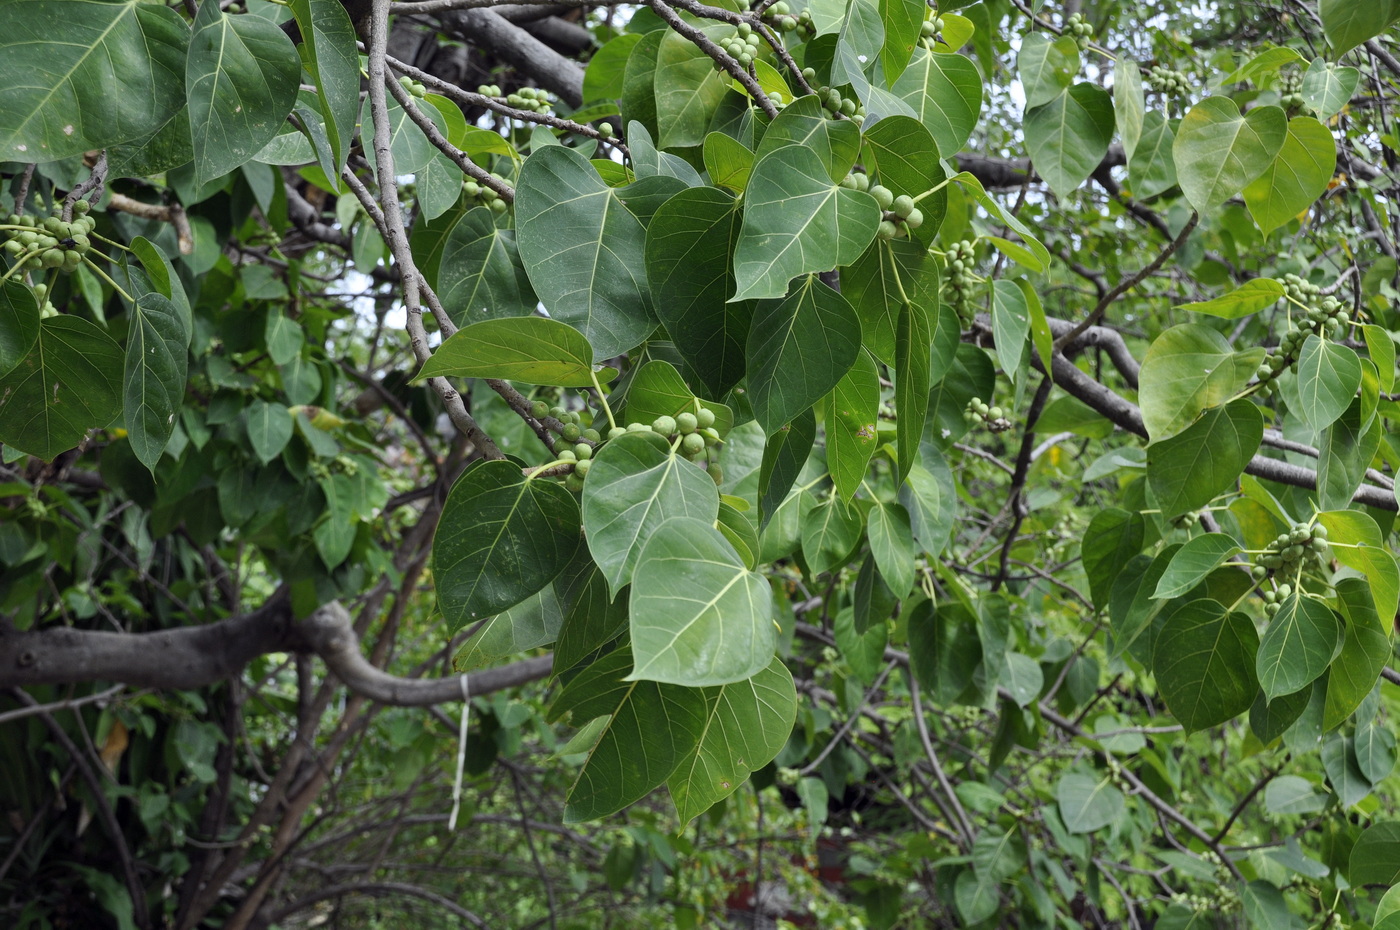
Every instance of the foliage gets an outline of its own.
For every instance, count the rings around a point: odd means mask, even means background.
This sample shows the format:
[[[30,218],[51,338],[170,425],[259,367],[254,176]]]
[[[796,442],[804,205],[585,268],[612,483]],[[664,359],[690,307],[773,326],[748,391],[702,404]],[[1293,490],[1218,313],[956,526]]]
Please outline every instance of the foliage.
[[[0,275],[0,685],[0,796],[9,821],[0,843],[6,922],[19,927],[300,926],[315,912],[348,926],[398,925],[378,908],[421,906],[441,925],[697,925],[736,907],[833,926],[1389,926],[1395,923],[1400,821],[1394,798],[1397,466],[1397,95],[1397,3],[1071,4],[1065,12],[1009,0],[603,5],[529,29],[478,3],[186,3],[32,0],[0,5],[0,70],[21,77],[0,102],[6,268]],[[470,69],[402,50],[442,34],[480,53]],[[525,870],[490,849],[527,850]]]

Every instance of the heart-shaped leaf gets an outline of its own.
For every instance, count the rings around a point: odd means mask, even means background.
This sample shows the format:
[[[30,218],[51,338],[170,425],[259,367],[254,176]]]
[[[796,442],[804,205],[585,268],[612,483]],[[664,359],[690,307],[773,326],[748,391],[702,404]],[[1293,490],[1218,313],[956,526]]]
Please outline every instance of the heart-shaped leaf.
[[[1188,201],[1200,212],[1223,203],[1240,192],[1267,169],[1284,145],[1288,129],[1288,120],[1283,110],[1275,106],[1261,106],[1241,115],[1238,105],[1229,98],[1213,96],[1200,101],[1186,114],[1177,130],[1173,153],[1177,176]]]
[[[1336,144],[1329,130],[1313,117],[1299,116],[1289,121],[1287,135],[1279,153],[1264,173],[1244,188],[1244,199],[1252,216],[1265,234],[1285,224],[1306,210],[1326,191],[1336,166]]]
[[[1283,601],[1278,612],[1272,618],[1260,642],[1256,665],[1259,682],[1265,695],[1270,699],[1298,691],[1320,677],[1331,662],[1340,643],[1341,630],[1336,613],[1321,602],[1296,590]]]
[[[1169,709],[1189,733],[1221,724],[1249,710],[1259,687],[1254,670],[1259,641],[1252,619],[1242,613],[1230,613],[1224,605],[1209,599],[1196,599],[1180,606],[1167,617],[1155,640],[1152,666],[1160,691]]]
[[[75,316],[62,315],[41,321],[38,337],[28,354],[0,381],[0,442],[48,461],[77,445],[89,429],[107,427],[121,412],[123,354],[119,346],[95,324]]]

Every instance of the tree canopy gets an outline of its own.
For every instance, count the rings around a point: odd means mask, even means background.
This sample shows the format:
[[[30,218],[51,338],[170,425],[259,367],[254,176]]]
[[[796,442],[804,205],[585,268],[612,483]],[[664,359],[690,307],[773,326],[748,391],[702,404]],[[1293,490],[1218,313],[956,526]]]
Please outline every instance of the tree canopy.
[[[17,928],[572,927],[775,925],[865,927],[1400,927],[1400,802],[1395,793],[1397,562],[1400,6],[1399,1],[651,0],[642,4],[528,0],[7,0],[0,16],[0,536],[0,922]]]

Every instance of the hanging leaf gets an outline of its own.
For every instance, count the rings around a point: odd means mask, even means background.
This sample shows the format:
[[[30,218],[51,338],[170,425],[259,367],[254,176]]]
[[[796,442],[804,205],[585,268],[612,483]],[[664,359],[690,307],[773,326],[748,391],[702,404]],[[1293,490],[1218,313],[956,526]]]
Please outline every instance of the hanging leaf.
[[[893,94],[912,108],[913,114],[929,130],[943,159],[951,159],[960,151],[975,127],[981,112],[983,93],[982,83],[977,66],[970,59],[958,54],[932,52],[919,48],[914,50],[907,67],[890,88]]]
[[[1116,821],[1124,812],[1125,802],[1122,792],[1113,785],[1111,777],[1106,774],[1098,777],[1080,772],[1070,772],[1062,776],[1056,788],[1056,795],[1060,816],[1066,828],[1072,833],[1087,833],[1096,831]]]
[[[1270,699],[1298,691],[1320,677],[1332,661],[1341,640],[1341,630],[1336,613],[1324,604],[1301,592],[1296,591],[1283,601],[1279,610],[1272,618],[1260,642],[1257,660],[1258,679],[1265,695]]]
[[[138,298],[132,308],[123,375],[125,420],[132,448],[139,460],[153,470],[171,438],[182,405],[187,373],[187,352],[188,332],[173,303],[158,293],[147,293]]]
[[[1093,84],[1080,83],[1043,105],[1026,111],[1024,125],[1026,144],[1036,171],[1043,177],[1057,196],[1064,198],[1081,185],[1102,161],[1112,139],[1115,119],[1112,101],[1107,91]]]
[[[1201,324],[1182,324],[1168,329],[1155,339],[1146,353],[1139,378],[1141,386],[1139,396],[1144,424],[1154,442],[1173,436],[1191,424],[1202,411],[1226,403],[1253,378],[1263,357],[1262,348],[1236,353],[1220,332]]]
[[[595,374],[601,384],[611,381],[617,374],[615,369],[601,368],[594,372],[592,347],[578,330],[553,319],[530,316],[481,321],[463,328],[442,343],[420,370],[418,379],[442,376],[497,378],[529,383],[579,387],[592,385]]]
[[[467,211],[451,230],[443,246],[437,272],[437,288],[441,301],[455,324],[464,327],[490,319],[532,315],[538,301],[520,260],[514,232],[497,227],[492,211],[483,207],[476,207]]]
[[[1260,444],[1263,433],[1263,420],[1258,407],[1248,400],[1239,400],[1222,407],[1209,410],[1200,419],[1178,435],[1148,446],[1147,475],[1148,483],[1164,516],[1172,517],[1201,508],[1219,494],[1233,487]]]
[[[1353,349],[1339,345],[1310,333],[1305,340],[1298,359],[1297,388],[1302,405],[1298,412],[1314,430],[1324,429],[1338,419],[1350,404],[1360,386],[1362,374],[1360,360]]]
[[[1284,286],[1271,278],[1256,278],[1220,297],[1210,300],[1179,305],[1176,309],[1188,310],[1226,319],[1239,319],[1271,306],[1285,295]]]
[[[0,378],[12,371],[32,349],[38,339],[40,330],[40,309],[32,291],[17,280],[11,279],[0,284]]]
[[[1288,130],[1288,119],[1281,107],[1259,106],[1242,115],[1236,102],[1225,97],[1211,96],[1197,103],[1184,117],[1176,134],[1173,155],[1178,178],[1187,199],[1198,212],[1203,212],[1238,194],[1252,181],[1267,169],[1284,145]]]
[[[123,353],[116,343],[94,324],[77,317],[64,315],[42,320],[34,346],[0,382],[0,442],[48,461],[79,444],[89,429],[106,427],[121,413]]]
[[[1163,698],[1171,712],[1189,733],[1219,725],[1249,710],[1260,685],[1253,671],[1260,642],[1252,620],[1243,613],[1229,612],[1225,606],[1213,600],[1197,599],[1180,606],[1167,617],[1155,641],[1152,669]],[[1181,558],[1182,548],[1173,561]]]
[[[1053,101],[1070,88],[1080,69],[1080,49],[1072,36],[1053,37],[1041,32],[1034,32],[1023,38],[1017,61],[1017,70],[1025,95],[1025,107],[1029,110]],[[1119,84],[1119,70],[1115,70],[1115,89]]]
[[[307,68],[317,88],[317,105],[323,118],[335,169],[343,168],[354,137],[359,106],[360,73],[355,30],[344,5],[336,0],[291,0],[290,5],[300,31],[306,53]]]
[[[1190,540],[1176,552],[1159,581],[1152,595],[1156,599],[1177,597],[1188,592],[1242,549],[1231,535],[1220,533],[1207,533]]]
[[[1289,121],[1285,140],[1276,158],[1262,174],[1244,188],[1244,198],[1251,214],[1262,231],[1267,234],[1284,225],[1308,209],[1327,189],[1336,167],[1336,144],[1330,131],[1319,121],[1310,117],[1298,116]]]
[[[880,386],[877,368],[868,353],[861,351],[856,362],[834,387],[827,401],[825,417],[827,462],[837,493],[847,501],[852,499],[865,477],[869,462],[879,442],[877,416],[880,403]]]

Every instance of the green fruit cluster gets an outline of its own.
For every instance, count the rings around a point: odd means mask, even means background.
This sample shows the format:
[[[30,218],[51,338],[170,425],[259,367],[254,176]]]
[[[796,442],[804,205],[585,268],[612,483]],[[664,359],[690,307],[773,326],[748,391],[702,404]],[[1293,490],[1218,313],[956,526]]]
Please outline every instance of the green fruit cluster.
[[[1288,531],[1276,537],[1256,560],[1251,572],[1255,580],[1264,580],[1271,572],[1295,577],[1305,568],[1321,568],[1327,548],[1327,528],[1320,524],[1296,523]],[[1281,585],[1272,600],[1266,592],[1265,599],[1266,606],[1287,597],[1287,585]]]
[[[464,185],[465,196],[470,200],[475,200],[488,208],[497,215],[505,214],[509,208],[507,203],[499,197],[498,193],[492,188],[469,178]],[[505,185],[509,182],[492,172],[491,176],[499,180]]]
[[[505,99],[506,104],[517,109],[546,114],[552,112],[552,99],[546,91],[531,87],[522,87],[517,92],[507,95]]]
[[[809,9],[803,9],[797,16],[797,23],[795,31],[799,39],[805,42],[815,37],[816,33],[816,27],[811,13]]]
[[[924,220],[922,211],[917,208],[913,199],[907,195],[894,196],[887,188],[877,185],[871,188],[870,192],[880,204],[883,212],[882,219],[877,230],[877,235],[882,239],[888,240],[908,235],[911,230],[919,229]]]
[[[927,19],[922,23],[919,44],[926,49],[932,50],[934,46],[938,41],[944,27],[944,23],[941,17],[935,17]]]
[[[1190,92],[1189,80],[1186,74],[1178,70],[1169,69],[1158,65],[1153,65],[1145,79],[1150,88],[1169,97],[1186,97]]]
[[[750,68],[760,52],[762,43],[760,36],[749,23],[741,22],[729,37],[719,40],[717,43],[722,50],[746,69]],[[716,70],[723,71],[725,66],[717,60],[714,65]]]
[[[3,248],[20,263],[29,263],[31,268],[49,270],[56,269],[67,273],[76,270],[91,247],[90,235],[96,224],[95,218],[86,214],[89,207],[87,201],[79,200],[74,205],[75,218],[66,222],[58,214],[41,219],[32,215],[10,215],[6,224],[0,227],[0,231],[5,237]]]
[[[782,32],[792,32],[798,28],[798,18],[791,14],[790,5],[784,0],[779,0],[764,10],[764,18],[775,28]]]
[[[1012,423],[1005,415],[1005,411],[1000,406],[990,406],[980,398],[974,397],[969,402],[964,412],[964,419],[971,425],[984,424],[989,431],[1000,433],[1011,429]]]
[[[1186,530],[1196,525],[1200,519],[1199,513],[1193,511],[1182,514],[1174,518],[1171,523],[1174,528]]]
[[[817,72],[811,67],[803,69],[802,73],[808,84],[816,87],[816,94],[821,104],[833,117],[842,116],[858,121],[864,121],[866,114],[866,110],[863,104],[858,101],[843,97],[838,89],[825,85],[817,86]]]
[[[1093,26],[1085,21],[1081,14],[1075,13],[1068,18],[1065,24],[1063,34],[1073,38],[1081,50],[1087,49],[1092,42],[1093,32]]]
[[[1332,296],[1322,296],[1320,288],[1294,274],[1284,275],[1285,295],[1292,301],[1308,307],[1306,314],[1299,320],[1290,320],[1278,346],[1271,350],[1256,372],[1261,394],[1267,395],[1272,388],[1272,383],[1285,369],[1296,371],[1299,354],[1308,335],[1316,335],[1322,338],[1340,338],[1346,331],[1349,314],[1344,303]]]
[[[978,279],[973,271],[975,260],[975,241],[963,240],[953,244],[948,250],[945,256],[947,267],[946,281],[949,292],[949,303],[957,314],[964,329],[970,328],[975,318],[975,309],[972,303],[972,289]]]
[[[580,416],[556,406],[547,412],[565,424],[561,434],[567,441],[584,440],[569,448],[562,448],[556,455],[556,464],[568,463],[574,466],[564,483],[571,490],[580,490],[590,469],[596,446],[631,432],[652,432],[667,438],[682,456],[692,461],[705,456],[707,450],[719,444],[720,436],[714,425],[716,418],[714,411],[700,405],[694,412],[686,411],[674,417],[663,415],[648,423],[637,421],[611,428],[605,437],[593,429],[579,430]],[[708,470],[718,484],[721,479],[719,465],[711,463]],[[542,402],[536,402],[533,411],[538,418]]]
[[[420,99],[426,97],[426,87],[421,83],[413,80],[409,77],[405,75],[399,78],[400,85],[413,96]]]
[[[1277,90],[1280,95],[1280,106],[1287,110],[1296,110],[1305,107],[1305,100],[1301,92],[1302,82],[1302,75],[1297,69],[1291,68],[1285,71],[1280,72]]]

